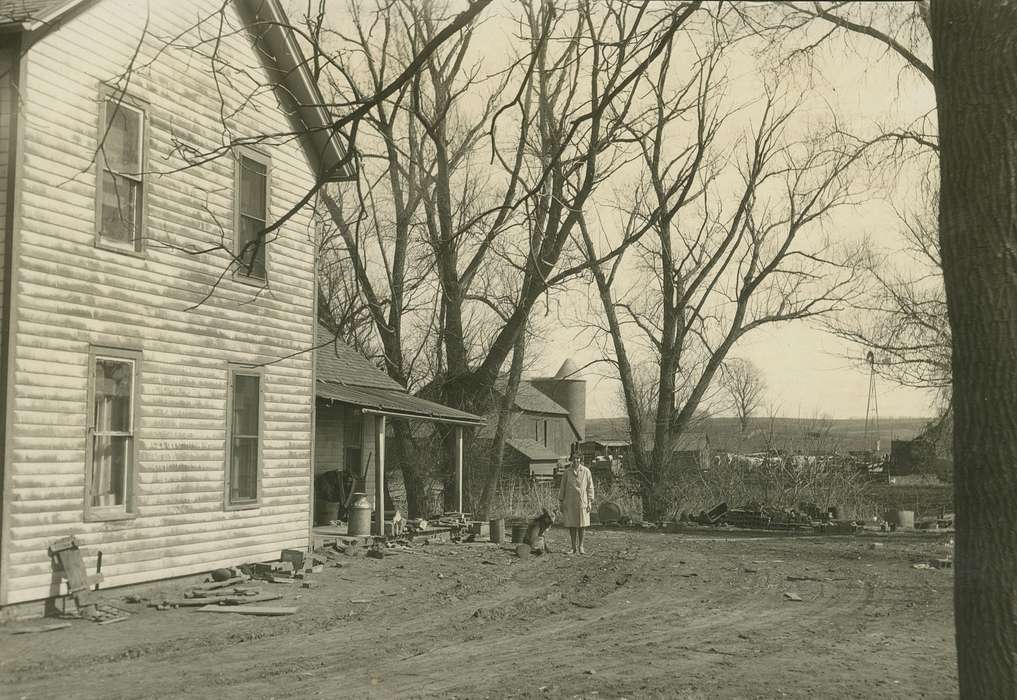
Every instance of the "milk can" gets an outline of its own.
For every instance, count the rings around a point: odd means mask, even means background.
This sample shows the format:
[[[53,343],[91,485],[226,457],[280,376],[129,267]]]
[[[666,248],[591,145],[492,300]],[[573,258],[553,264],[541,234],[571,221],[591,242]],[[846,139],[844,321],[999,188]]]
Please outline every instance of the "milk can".
[[[349,516],[348,535],[369,535],[371,530],[372,507],[371,503],[366,494],[362,493],[355,493],[349,509]]]

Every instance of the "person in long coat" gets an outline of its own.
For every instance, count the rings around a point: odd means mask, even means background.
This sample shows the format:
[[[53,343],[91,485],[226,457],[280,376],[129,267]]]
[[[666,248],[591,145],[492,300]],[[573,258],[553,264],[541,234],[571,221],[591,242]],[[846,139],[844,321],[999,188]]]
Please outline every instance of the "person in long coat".
[[[576,451],[570,459],[570,464],[565,470],[562,476],[559,496],[563,523],[569,530],[572,546],[572,553],[585,554],[584,546],[584,531],[590,524],[590,513],[594,497],[594,489],[591,471],[582,464],[580,454]]]

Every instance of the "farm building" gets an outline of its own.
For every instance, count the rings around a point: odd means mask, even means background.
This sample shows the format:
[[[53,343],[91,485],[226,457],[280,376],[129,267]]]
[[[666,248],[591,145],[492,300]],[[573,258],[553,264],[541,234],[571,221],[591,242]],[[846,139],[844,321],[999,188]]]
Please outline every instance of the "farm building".
[[[545,479],[553,478],[555,471],[567,461],[575,444],[584,440],[586,419],[586,381],[578,376],[578,370],[572,360],[566,360],[554,377],[524,379],[520,383],[509,419],[509,429],[503,466],[506,473]],[[480,434],[479,442],[493,440],[498,418],[497,411],[487,415],[487,424]]]
[[[105,587],[207,571],[213,567],[277,558],[282,548],[303,548],[311,543],[316,395],[341,402],[367,433],[390,412],[426,412],[397,386],[352,389],[360,358],[347,349],[325,362],[335,373],[315,386],[315,225],[310,207],[289,210],[318,184],[350,180],[354,174],[277,0],[182,0],[149,4],[147,16],[130,0],[0,0],[0,340],[0,466],[3,482],[0,540],[0,606],[43,600],[66,590],[46,548],[57,539],[73,535],[86,553],[85,565],[94,572],[100,550]],[[202,48],[207,37],[221,34],[214,58]],[[321,426],[337,424],[327,412]]]

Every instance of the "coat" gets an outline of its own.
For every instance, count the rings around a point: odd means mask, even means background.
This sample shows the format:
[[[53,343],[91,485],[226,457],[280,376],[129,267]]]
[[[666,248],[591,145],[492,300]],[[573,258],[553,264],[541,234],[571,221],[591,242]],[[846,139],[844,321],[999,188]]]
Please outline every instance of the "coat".
[[[566,527],[588,527],[590,523],[590,512],[594,498],[594,489],[591,471],[586,466],[580,465],[576,471],[570,466],[565,469],[562,476],[559,497],[562,508],[562,524]]]

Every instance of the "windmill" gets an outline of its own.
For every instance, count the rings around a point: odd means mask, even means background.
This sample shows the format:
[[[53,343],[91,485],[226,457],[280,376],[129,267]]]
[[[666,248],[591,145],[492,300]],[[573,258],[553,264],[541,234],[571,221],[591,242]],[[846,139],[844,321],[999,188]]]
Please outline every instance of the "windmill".
[[[872,443],[870,443],[870,424],[872,425],[875,442],[874,452],[880,451],[880,437],[878,404],[876,386],[875,358],[873,352],[869,351],[866,356],[866,361],[870,367],[869,385],[867,403],[864,436],[864,443],[867,450]]]

